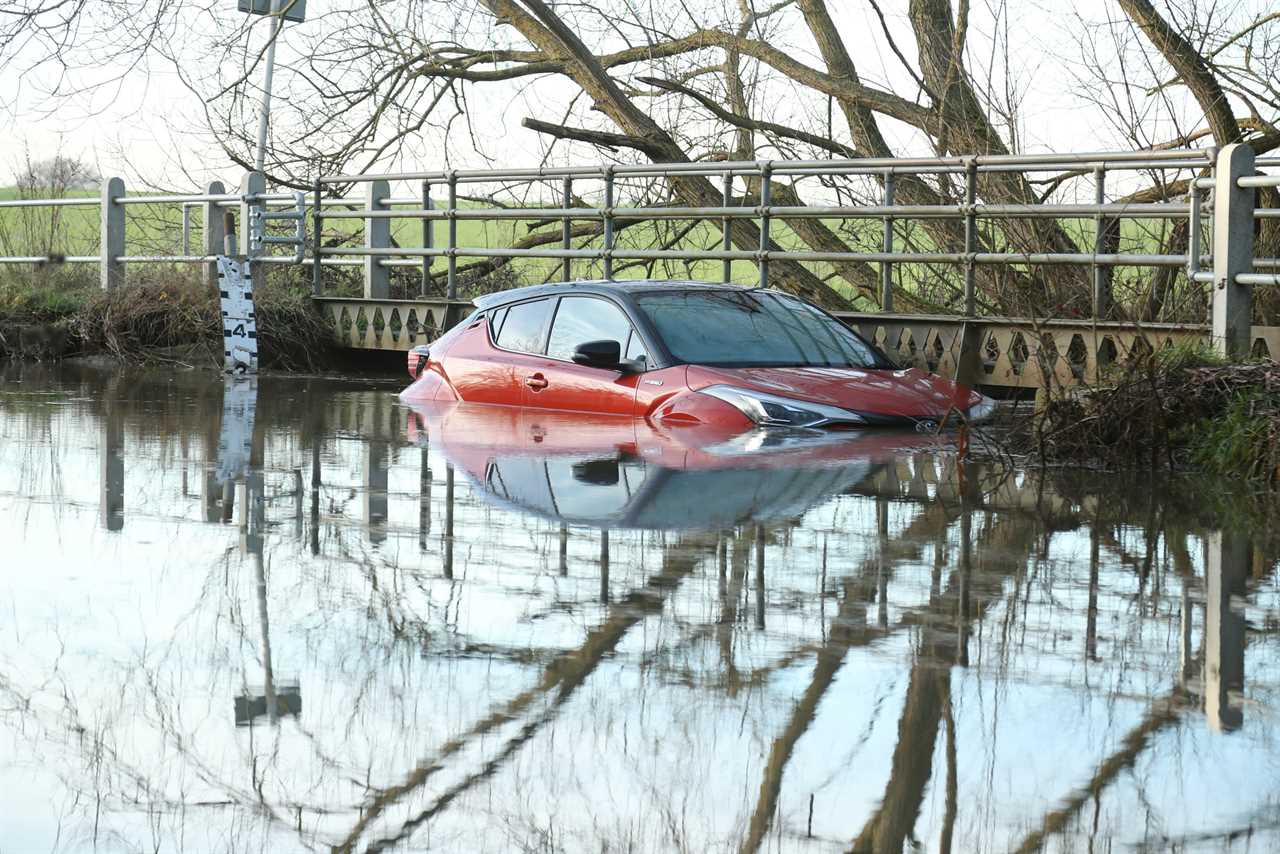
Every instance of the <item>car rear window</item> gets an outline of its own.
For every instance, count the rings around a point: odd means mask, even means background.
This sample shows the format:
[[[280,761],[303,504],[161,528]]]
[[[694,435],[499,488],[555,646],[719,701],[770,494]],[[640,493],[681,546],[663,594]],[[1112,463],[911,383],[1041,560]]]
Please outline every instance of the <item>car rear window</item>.
[[[550,299],[540,299],[514,305],[510,307],[499,329],[495,331],[495,343],[500,347],[510,350],[534,353],[541,352],[544,341],[543,337],[547,318],[551,305]]]
[[[637,295],[636,303],[651,321],[672,355],[680,362],[728,367],[803,366],[882,368],[893,367],[877,351],[841,322],[799,299],[773,292],[718,290],[661,291]]]

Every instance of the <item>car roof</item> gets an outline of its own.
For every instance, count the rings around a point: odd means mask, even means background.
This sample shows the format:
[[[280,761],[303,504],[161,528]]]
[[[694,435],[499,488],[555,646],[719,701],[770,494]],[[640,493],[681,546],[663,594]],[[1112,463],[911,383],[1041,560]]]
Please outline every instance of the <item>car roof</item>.
[[[748,286],[687,280],[580,280],[574,281],[542,284],[506,290],[483,295],[473,299],[473,305],[482,310],[532,297],[555,295],[575,292],[605,294],[611,292],[620,292],[630,294],[664,290],[722,290],[739,291],[746,290]]]

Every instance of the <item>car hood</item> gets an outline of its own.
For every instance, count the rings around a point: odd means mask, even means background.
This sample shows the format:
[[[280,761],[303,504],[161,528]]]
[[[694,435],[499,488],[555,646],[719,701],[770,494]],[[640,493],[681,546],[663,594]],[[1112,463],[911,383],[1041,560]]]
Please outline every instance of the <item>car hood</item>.
[[[695,391],[715,384],[725,384],[781,396],[841,407],[861,413],[895,417],[940,419],[953,409],[966,411],[982,398],[966,387],[917,368],[893,370],[815,367],[721,368],[689,366],[688,386]]]

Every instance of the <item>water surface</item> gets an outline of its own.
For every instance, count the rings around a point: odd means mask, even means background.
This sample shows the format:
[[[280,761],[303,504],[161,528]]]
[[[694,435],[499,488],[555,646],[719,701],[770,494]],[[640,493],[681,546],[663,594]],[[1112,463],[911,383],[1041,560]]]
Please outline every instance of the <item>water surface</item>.
[[[818,452],[754,438],[709,449],[668,436],[574,433],[549,414],[441,415],[402,407],[395,383],[276,376],[237,386],[205,373],[8,366],[0,380],[0,851],[895,851],[1275,850],[1280,847],[1278,590],[1274,539],[1222,485],[961,464],[946,440],[852,436]]]

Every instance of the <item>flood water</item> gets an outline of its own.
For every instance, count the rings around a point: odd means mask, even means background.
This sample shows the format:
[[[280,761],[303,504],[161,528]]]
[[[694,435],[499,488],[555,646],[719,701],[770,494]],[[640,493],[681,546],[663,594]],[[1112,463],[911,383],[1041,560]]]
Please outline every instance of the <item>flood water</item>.
[[[952,445],[929,437],[844,434],[815,449],[757,436],[709,447],[677,436],[573,427],[549,413],[410,411],[395,397],[401,383],[275,376],[236,384],[209,373],[0,366],[0,851],[199,851],[689,852],[1280,850],[1280,608],[1275,541],[1265,518],[1223,484],[1063,472],[1044,475],[958,460]]]

